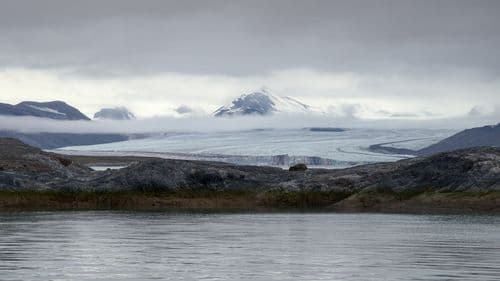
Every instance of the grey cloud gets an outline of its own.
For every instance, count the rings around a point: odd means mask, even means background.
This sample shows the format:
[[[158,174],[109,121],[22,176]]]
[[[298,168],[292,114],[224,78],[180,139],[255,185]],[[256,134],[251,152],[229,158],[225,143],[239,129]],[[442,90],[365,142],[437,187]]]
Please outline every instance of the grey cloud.
[[[329,1],[325,0],[295,1],[276,0],[272,1],[210,1],[110,0],[104,1],[24,0],[2,1],[0,12],[0,67],[57,68],[70,68],[69,75],[146,75],[159,72],[218,73],[237,75],[260,74],[278,69],[309,68],[329,71],[392,72],[432,76],[453,69],[479,70],[485,77],[493,77],[500,73],[500,38],[498,34],[500,1],[410,1],[406,0],[348,1]]]
[[[500,105],[498,104],[491,104],[487,106],[485,105],[476,105],[472,107],[468,113],[468,116],[473,117],[493,116],[497,119],[491,119],[496,121],[500,120]]]
[[[397,118],[409,118],[428,117],[436,117],[436,114],[427,111],[417,112],[393,112],[386,110],[378,110],[376,113],[386,117]]]
[[[380,110],[376,112],[379,114],[387,117],[398,118],[406,118],[410,117],[411,118],[421,116],[417,113],[413,112],[392,112],[385,110]]]
[[[468,114],[470,116],[478,116],[483,114],[484,110],[481,106],[476,106],[472,107]]]
[[[175,109],[175,113],[176,112],[180,114],[185,114],[190,113],[194,110],[188,106],[184,105],[182,105],[178,107]]]
[[[333,105],[329,106],[327,110],[329,114],[333,114],[335,116],[343,116],[349,118],[358,118],[357,114],[358,115],[361,111],[363,107],[359,104],[339,104],[337,105]]]

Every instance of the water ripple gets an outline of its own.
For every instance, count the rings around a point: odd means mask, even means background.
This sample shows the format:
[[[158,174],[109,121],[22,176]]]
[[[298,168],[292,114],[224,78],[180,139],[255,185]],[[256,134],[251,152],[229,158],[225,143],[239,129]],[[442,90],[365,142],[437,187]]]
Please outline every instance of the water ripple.
[[[370,214],[217,214],[185,213],[81,212],[28,212],[0,214],[0,280],[256,280],[445,280],[500,280],[500,217],[477,215],[392,215]]]

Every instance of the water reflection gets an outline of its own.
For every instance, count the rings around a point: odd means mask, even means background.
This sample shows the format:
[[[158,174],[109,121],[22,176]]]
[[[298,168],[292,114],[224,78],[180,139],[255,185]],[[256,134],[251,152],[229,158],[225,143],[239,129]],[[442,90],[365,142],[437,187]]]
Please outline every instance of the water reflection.
[[[20,213],[0,214],[0,280],[301,280],[494,280],[500,276],[500,217],[475,215],[393,215],[371,214],[219,214],[181,213],[77,212],[28,212]]]

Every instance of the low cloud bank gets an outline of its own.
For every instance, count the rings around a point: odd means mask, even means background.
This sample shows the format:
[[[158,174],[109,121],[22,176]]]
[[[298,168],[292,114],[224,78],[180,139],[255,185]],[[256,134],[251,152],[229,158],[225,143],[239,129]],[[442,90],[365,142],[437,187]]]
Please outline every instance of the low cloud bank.
[[[438,129],[461,129],[480,126],[497,124],[500,120],[500,109],[489,114],[473,115],[451,118],[413,120],[401,118],[397,118],[373,120],[360,119],[352,116],[346,116],[286,115],[276,115],[263,117],[259,116],[226,118],[221,118],[201,116],[193,116],[180,118],[172,117],[159,117],[137,120],[118,121],[106,120],[82,121],[62,121],[31,117],[22,117],[0,116],[0,130],[14,131],[26,133],[37,133],[41,132],[56,133],[111,133],[132,134],[178,132],[204,132],[233,131],[259,129],[294,129],[308,127],[372,128],[387,129],[433,128]]]

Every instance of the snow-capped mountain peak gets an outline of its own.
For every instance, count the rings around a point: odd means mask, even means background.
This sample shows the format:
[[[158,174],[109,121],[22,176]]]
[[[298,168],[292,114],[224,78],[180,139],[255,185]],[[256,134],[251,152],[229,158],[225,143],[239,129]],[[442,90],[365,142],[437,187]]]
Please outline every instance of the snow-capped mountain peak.
[[[135,115],[125,107],[117,107],[113,108],[104,108],[94,114],[94,119],[101,119],[120,120],[131,120],[136,119]]]
[[[292,98],[284,96],[279,96],[274,94],[268,89],[263,87],[260,90],[245,94],[234,100],[229,104],[221,107],[214,112],[214,116],[220,117],[224,116],[247,115],[269,115],[275,113],[309,113],[313,111],[311,107]]]

